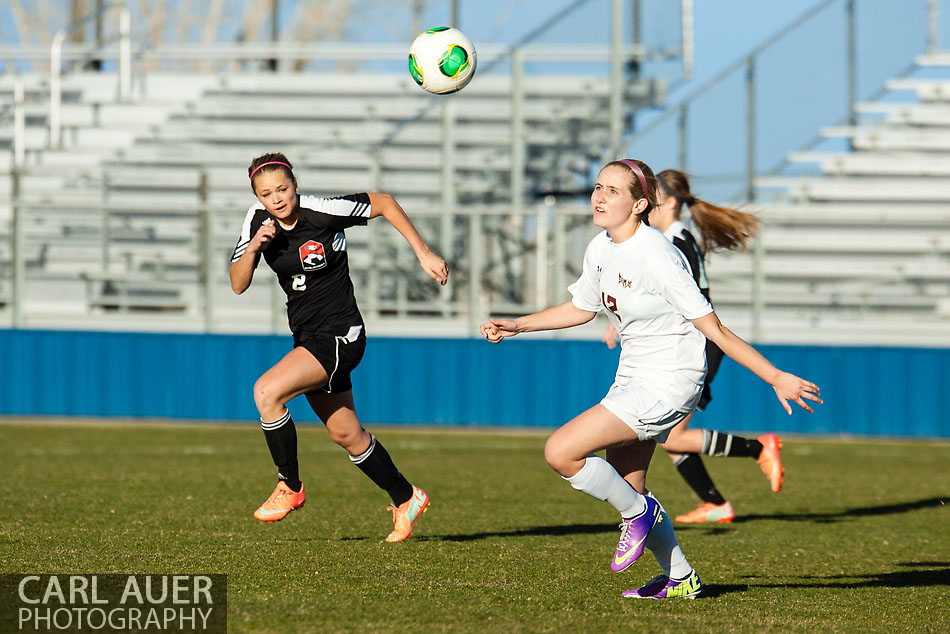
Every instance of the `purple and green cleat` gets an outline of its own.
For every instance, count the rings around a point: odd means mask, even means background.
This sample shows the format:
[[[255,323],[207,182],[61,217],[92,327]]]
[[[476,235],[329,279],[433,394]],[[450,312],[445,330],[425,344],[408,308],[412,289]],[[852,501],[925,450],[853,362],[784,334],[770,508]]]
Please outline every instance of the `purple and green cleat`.
[[[645,545],[645,540],[655,525],[662,521],[662,512],[659,504],[652,496],[646,496],[646,510],[637,517],[630,519],[622,519],[620,524],[621,536],[614,556],[611,562],[611,569],[616,572],[621,572],[634,563],[642,555]]]
[[[701,592],[703,587],[700,576],[693,570],[689,576],[681,580],[675,580],[663,575],[658,575],[641,587],[635,590],[622,591],[622,596],[628,598],[651,599],[682,598],[695,599]]]

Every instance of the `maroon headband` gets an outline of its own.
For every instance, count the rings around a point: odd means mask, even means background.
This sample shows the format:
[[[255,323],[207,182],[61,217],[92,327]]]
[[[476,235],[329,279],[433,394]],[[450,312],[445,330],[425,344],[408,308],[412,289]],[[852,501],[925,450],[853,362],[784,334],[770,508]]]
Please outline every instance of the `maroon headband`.
[[[277,161],[273,161],[271,162],[267,162],[263,163],[256,168],[252,171],[249,177],[252,181],[255,173],[263,167],[269,165],[281,165],[287,168],[292,173],[292,169],[290,165],[286,163]]]
[[[644,174],[640,167],[632,160],[628,159],[620,159],[616,162],[622,163],[630,167],[637,177],[641,186],[643,197],[648,199],[648,190]]]

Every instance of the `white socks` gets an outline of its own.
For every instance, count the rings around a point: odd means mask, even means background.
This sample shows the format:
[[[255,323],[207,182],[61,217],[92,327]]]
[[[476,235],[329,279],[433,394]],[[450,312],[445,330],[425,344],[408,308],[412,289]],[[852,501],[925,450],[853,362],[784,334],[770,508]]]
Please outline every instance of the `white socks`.
[[[576,489],[598,499],[607,501],[625,518],[634,518],[646,509],[646,499],[627,483],[611,465],[597,456],[588,456],[582,469],[572,477],[564,478]],[[671,521],[660,503],[662,518],[654,527],[646,539],[645,547],[651,551],[657,560],[666,576],[675,579],[684,579],[693,571],[677,540]]]
[[[692,569],[685,556],[678,542],[671,522],[665,510],[653,494],[648,493],[660,506],[662,518],[654,527],[646,539],[645,547],[650,550],[657,560],[666,576],[677,580],[686,578],[691,573]]]
[[[597,456],[587,456],[584,466],[580,471],[573,476],[565,479],[576,489],[598,499],[608,501],[625,519],[635,517],[646,510],[646,499],[629,485],[609,463]]]

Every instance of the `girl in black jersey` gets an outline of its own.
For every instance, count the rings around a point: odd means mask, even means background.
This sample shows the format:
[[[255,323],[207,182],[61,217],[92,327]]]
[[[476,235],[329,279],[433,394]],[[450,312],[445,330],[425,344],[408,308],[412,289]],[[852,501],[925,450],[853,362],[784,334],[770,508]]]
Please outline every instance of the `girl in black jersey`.
[[[711,302],[704,264],[704,254],[719,248],[748,251],[748,239],[756,235],[758,220],[754,215],[737,210],[710,204],[692,195],[686,174],[678,170],[666,170],[657,174],[657,205],[649,214],[649,224],[663,233],[686,257],[693,276],[703,295]],[[776,493],[781,488],[783,472],[780,456],[781,440],[774,434],[766,434],[754,440],[713,430],[688,429],[692,414],[672,430],[667,441],[662,445],[683,477],[702,501],[694,511],[675,517],[680,523],[731,522],[736,515],[731,503],[725,500],[712,481],[699,455],[755,457]],[[723,357],[723,350],[707,339],[706,346],[707,370],[702,395],[696,409],[703,410],[712,398],[710,387]],[[683,205],[689,207],[693,222],[701,231],[702,247],[680,220]],[[608,452],[610,462],[620,464],[625,458],[621,449]],[[609,323],[604,339],[610,348],[614,346],[615,331]]]
[[[350,374],[362,358],[366,342],[364,328],[349,273],[344,230],[380,215],[386,218],[412,247],[424,272],[444,286],[449,275],[445,261],[429,249],[400,205],[389,194],[365,193],[333,198],[300,196],[291,163],[282,153],[271,153],[255,158],[248,169],[251,187],[259,202],[249,209],[231,261],[230,276],[233,291],[239,295],[249,287],[261,255],[275,273],[286,295],[289,323],[294,339],[294,349],[259,378],[254,386],[254,397],[269,450],[278,469],[278,483],[273,493],[253,514],[259,521],[276,522],[304,504],[306,496],[298,471],[295,427],[285,403],[302,393],[325,425],[332,440],[348,451],[352,462],[391,496],[394,528],[385,541],[394,542],[408,538],[417,519],[430,502],[424,490],[410,484],[396,468],[383,445],[363,428],[355,413]]]

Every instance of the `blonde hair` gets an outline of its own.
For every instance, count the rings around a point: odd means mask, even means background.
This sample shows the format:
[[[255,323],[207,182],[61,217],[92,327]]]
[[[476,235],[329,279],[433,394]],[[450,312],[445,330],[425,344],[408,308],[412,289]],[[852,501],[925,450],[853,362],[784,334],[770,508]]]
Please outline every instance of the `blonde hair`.
[[[759,220],[755,215],[735,209],[711,204],[692,195],[686,174],[678,170],[664,170],[658,174],[657,181],[667,194],[675,197],[679,204],[677,211],[678,218],[683,204],[689,208],[693,221],[701,232],[701,248],[704,254],[719,249],[748,251],[750,239],[757,235]]]
[[[621,167],[631,174],[629,189],[635,201],[645,197],[648,204],[645,210],[637,215],[640,221],[649,224],[648,220],[649,212],[657,205],[657,179],[652,170],[645,162],[635,159],[620,159],[609,163],[603,167],[616,166]],[[643,192],[643,186],[639,177],[641,174],[647,189]],[[631,165],[635,165],[641,171],[639,176]]]

